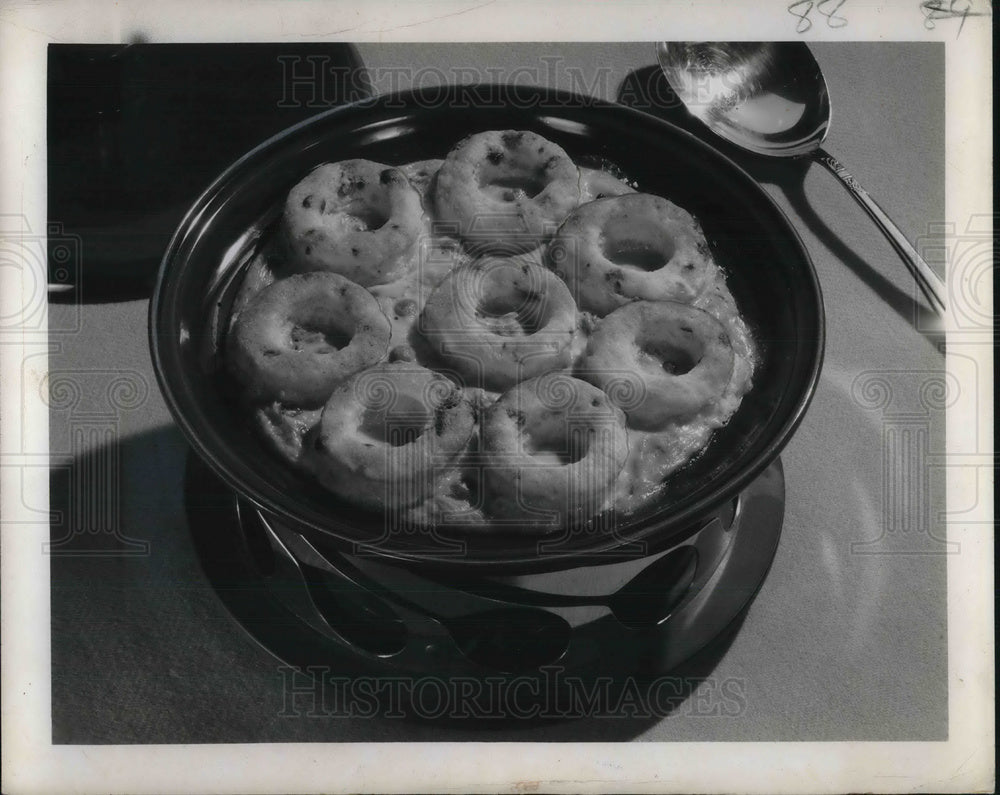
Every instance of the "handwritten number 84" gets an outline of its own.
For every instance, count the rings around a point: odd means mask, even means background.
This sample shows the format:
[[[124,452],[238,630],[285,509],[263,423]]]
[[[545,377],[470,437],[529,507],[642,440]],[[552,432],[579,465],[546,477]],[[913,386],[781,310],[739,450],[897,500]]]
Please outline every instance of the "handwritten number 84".
[[[788,12],[799,19],[796,25],[796,32],[801,34],[810,30],[813,24],[810,15],[814,9],[826,19],[828,27],[835,28],[840,28],[847,25],[847,19],[836,14],[844,4],[846,0],[803,0],[798,0],[788,5]]]

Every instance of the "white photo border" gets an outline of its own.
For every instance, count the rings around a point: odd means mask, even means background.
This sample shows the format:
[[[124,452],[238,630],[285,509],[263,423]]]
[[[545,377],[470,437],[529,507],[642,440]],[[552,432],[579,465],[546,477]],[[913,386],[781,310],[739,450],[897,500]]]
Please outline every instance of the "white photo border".
[[[283,744],[172,746],[52,746],[51,741],[48,559],[38,552],[50,528],[29,515],[10,489],[31,495],[30,505],[47,505],[48,481],[44,466],[18,473],[0,466],[2,535],[3,792],[10,792],[525,792],[831,792],[990,791],[994,785],[993,554],[992,495],[978,494],[977,523],[948,527],[948,540],[961,542],[962,553],[948,558],[949,739],[945,742],[705,743],[539,744],[535,743]],[[787,2],[570,2],[529,3],[516,1],[310,2],[298,1],[120,2],[0,3],[0,213],[22,213],[34,229],[46,229],[45,114],[46,44],[58,42],[121,42],[140,28],[151,41],[569,41],[733,39],[831,41],[943,41],[946,46],[946,218],[957,219],[992,213],[992,107],[991,3],[967,2],[990,15],[927,25],[927,2],[849,3],[850,26],[817,25],[799,35]],[[32,449],[47,449],[48,415],[37,389],[23,389],[21,378],[42,380],[44,368],[23,370],[25,340],[9,339],[0,346],[3,407],[0,411],[0,442],[5,450],[20,449],[21,434],[33,437]],[[6,271],[0,275],[0,316],[11,317],[22,307],[28,285]],[[980,373],[992,373],[992,329],[962,352],[976,357]],[[958,467],[949,468],[949,503],[961,504],[971,485]],[[992,381],[981,409],[982,449],[992,450]],[[961,418],[950,413],[948,443]],[[10,410],[24,395],[37,399]]]

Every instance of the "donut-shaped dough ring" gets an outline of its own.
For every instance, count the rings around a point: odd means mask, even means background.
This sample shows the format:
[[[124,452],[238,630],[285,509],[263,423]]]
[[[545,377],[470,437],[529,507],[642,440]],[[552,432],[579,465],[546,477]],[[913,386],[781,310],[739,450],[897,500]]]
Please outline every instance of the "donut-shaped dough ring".
[[[628,441],[623,414],[599,388],[564,373],[549,373],[520,384],[507,392],[486,411],[482,427],[482,450],[487,511],[496,518],[523,518],[543,526],[555,524],[567,525],[586,521],[611,502],[615,481],[628,456]]]
[[[333,273],[313,272],[294,275],[274,283],[262,290],[238,317],[227,339],[229,365],[236,378],[245,386],[247,396],[254,401],[275,401],[305,407],[322,405],[336,385],[356,372],[377,363],[386,356],[390,332],[389,322],[370,293],[343,277]]]
[[[363,286],[388,283],[401,277],[413,264],[416,247],[425,227],[421,197],[401,170],[367,160],[354,159],[319,166],[292,188],[286,201],[283,222],[291,266],[301,272],[320,270],[338,273]]]
[[[576,307],[566,286],[550,272],[539,266],[502,258],[482,258],[455,270],[444,279],[429,297],[419,320],[419,328],[437,357],[462,376],[468,386],[502,390],[518,382],[570,364],[577,321]]]
[[[412,362],[384,363],[363,371],[336,388],[327,402],[318,427],[306,448],[307,464],[326,488],[346,500],[372,508],[404,507],[417,504],[433,494],[436,482],[453,470],[470,439],[475,425],[473,407],[461,388],[443,376]]]
[[[581,176],[581,203],[603,198],[624,195],[637,192],[632,186],[605,170],[586,168],[580,168]]]
[[[438,219],[453,224],[469,249],[509,254],[530,250],[549,238],[580,200],[579,169],[561,147],[532,132],[507,130],[483,132],[466,138],[450,151],[436,176],[434,196]]]
[[[578,374],[607,392],[611,400],[625,411],[631,426],[646,430],[659,430],[671,423],[686,420],[721,399],[733,373],[734,353],[729,335],[720,322],[704,311],[678,302],[653,302],[639,301],[618,309],[604,318],[590,339],[587,351],[579,366]]]
[[[602,316],[633,300],[672,300],[689,303],[700,294],[714,266],[706,240],[699,226],[689,213],[665,199],[649,194],[632,193],[593,201],[582,205],[566,219],[546,250],[546,264],[567,283],[580,308]]]

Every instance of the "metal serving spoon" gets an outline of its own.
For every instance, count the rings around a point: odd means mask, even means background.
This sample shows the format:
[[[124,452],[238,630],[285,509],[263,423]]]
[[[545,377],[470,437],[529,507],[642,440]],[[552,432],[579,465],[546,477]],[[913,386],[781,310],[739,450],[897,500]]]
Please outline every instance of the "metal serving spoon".
[[[939,314],[944,314],[946,287],[889,217],[839,161],[820,147],[830,128],[832,109],[823,73],[808,47],[801,42],[749,43],[716,42],[680,43],[661,42],[657,46],[657,57],[668,82],[689,112],[722,138],[755,154],[773,157],[811,157],[837,176],[880,228],[908,267],[933,309]]]

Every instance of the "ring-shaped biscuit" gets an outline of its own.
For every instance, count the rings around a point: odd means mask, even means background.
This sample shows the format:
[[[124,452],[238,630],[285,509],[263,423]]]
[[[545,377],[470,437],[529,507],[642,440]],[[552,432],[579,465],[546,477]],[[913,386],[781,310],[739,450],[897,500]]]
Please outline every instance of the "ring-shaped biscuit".
[[[328,398],[336,385],[356,372],[377,363],[386,356],[391,326],[373,296],[367,290],[334,273],[313,272],[294,275],[276,282],[263,289],[237,318],[227,338],[228,362],[232,373],[245,386],[247,396],[254,401],[274,401],[304,407],[320,405]]]
[[[567,218],[546,250],[546,264],[566,282],[581,309],[603,316],[632,300],[670,300],[690,302],[701,293],[714,266],[708,245],[699,226],[689,213],[664,198],[648,194],[632,193],[597,200],[583,204]]]
[[[604,390],[612,401],[624,410],[631,426],[645,430],[660,430],[672,423],[686,420],[722,398],[733,372],[734,352],[729,335],[720,322],[703,310],[676,302],[640,302],[632,303],[613,312],[603,319],[589,341],[587,351],[578,368],[578,375]]]
[[[436,484],[453,469],[472,436],[475,424],[473,406],[461,388],[442,375],[410,362],[384,363],[359,373],[335,389],[326,404],[317,429],[306,447],[307,465],[327,489],[347,500],[372,508],[404,507],[418,504],[433,494]]]
[[[518,382],[570,364],[577,325],[576,307],[566,286],[550,272],[536,265],[500,258],[483,258],[458,268],[442,281],[428,299],[419,321],[422,334],[438,358],[462,376],[468,386],[500,390],[506,389]]]
[[[292,267],[300,272],[322,270],[340,274],[363,286],[388,283],[403,276],[413,264],[418,242],[426,227],[420,195],[400,169],[366,160],[354,159],[317,167],[291,190],[286,201],[283,220],[285,237]]]
[[[628,456],[628,442],[624,416],[603,391],[586,382],[562,373],[549,373],[521,383],[507,392],[486,411],[482,426],[482,451],[487,511],[495,517],[524,519],[542,526],[575,524],[587,520],[612,501],[615,481]]]
[[[549,238],[580,200],[580,175],[577,167],[561,147],[532,132],[507,130],[483,132],[466,138],[451,150],[437,173],[434,189],[434,199],[438,217],[442,222],[453,224],[470,249],[508,254],[530,250]]]

